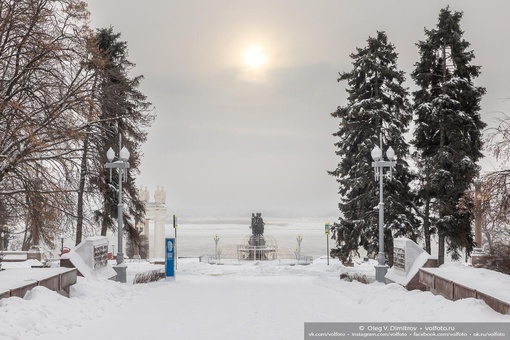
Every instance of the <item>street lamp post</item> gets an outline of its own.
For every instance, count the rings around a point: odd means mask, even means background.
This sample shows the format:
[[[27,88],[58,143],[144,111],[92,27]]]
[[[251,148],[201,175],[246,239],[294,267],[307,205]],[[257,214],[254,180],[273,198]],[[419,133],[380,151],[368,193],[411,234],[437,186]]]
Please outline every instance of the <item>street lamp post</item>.
[[[219,239],[218,235],[215,235],[214,239],[215,245],[215,258],[218,259],[218,244],[220,237]]]
[[[60,235],[61,247],[61,253],[60,251],[61,257],[64,253],[64,235],[62,234]]]
[[[298,262],[300,261],[301,255],[301,248],[302,236],[300,235],[298,235],[296,239],[298,244]]]
[[[4,246],[5,242],[4,241],[5,233],[2,227],[0,227],[0,237],[1,245],[2,255],[4,250]]]
[[[178,263],[177,258],[178,260],[177,245],[177,231],[178,225],[177,221],[177,217],[174,213],[173,218],[174,237],[175,238],[174,245],[174,255],[176,260],[175,261],[175,270],[177,270]]]
[[[1,246],[0,263],[0,271],[2,271],[2,263],[4,255],[4,239],[5,235],[4,231],[2,227],[0,227],[0,236]]]
[[[127,161],[130,155],[129,151],[124,146],[120,151],[119,156],[119,160],[114,162],[115,153],[111,147],[107,152],[108,163],[106,163],[105,167],[110,169],[110,181],[111,179],[111,169],[114,168],[118,169],[119,174],[118,179],[118,231],[117,229],[118,237],[117,256],[116,260],[117,264],[114,268],[117,273],[117,281],[124,283],[127,281],[126,274],[126,266],[124,262],[123,247],[122,248],[123,236],[123,210],[122,187],[122,183],[127,180],[127,169],[129,169],[129,164]]]
[[[371,153],[373,160],[372,166],[375,170],[375,179],[379,181],[379,202],[378,206],[379,212],[379,242],[378,263],[375,267],[376,271],[376,280],[379,282],[384,282],[384,278],[389,267],[385,264],[384,241],[384,208],[383,185],[383,176],[385,167],[389,168],[389,176],[391,179],[393,169],[396,163],[394,160],[395,154],[391,146],[388,149],[386,153],[388,161],[384,161],[381,148],[375,146]]]
[[[329,240],[330,228],[330,224],[331,223],[327,222],[325,224],[325,230],[327,250],[327,264],[329,267],[329,260],[330,256],[329,247]]]

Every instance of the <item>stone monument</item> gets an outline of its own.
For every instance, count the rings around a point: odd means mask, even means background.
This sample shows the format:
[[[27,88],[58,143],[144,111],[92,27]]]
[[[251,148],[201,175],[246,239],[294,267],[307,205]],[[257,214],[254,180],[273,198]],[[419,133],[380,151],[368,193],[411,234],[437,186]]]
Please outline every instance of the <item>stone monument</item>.
[[[89,237],[84,240],[71,252],[62,254],[60,263],[61,267],[72,267],[77,268],[79,275],[86,277],[92,276],[96,277],[100,277],[108,279],[112,279],[117,275],[115,270],[110,265],[108,262],[108,241],[106,237],[102,236],[96,236],[94,237]]]
[[[251,223],[250,228],[252,229],[252,233],[249,238],[247,245],[243,244],[238,246],[238,259],[259,260],[265,260],[274,259],[277,253],[277,247],[274,245],[267,245],[264,236],[264,228],[265,224],[261,215],[261,213],[252,213]]]
[[[413,241],[407,238],[402,237],[394,239],[394,247],[393,266],[388,271],[385,277],[386,283],[398,283],[410,290],[415,289],[425,290],[425,286],[419,282],[418,272],[420,267],[437,267],[437,259],[430,255]]]
[[[264,226],[265,224],[262,217],[261,218],[261,213],[257,213],[255,216],[255,213],[252,213],[252,217],[251,224],[250,228],[252,229],[252,235],[261,235],[261,237],[264,233]]]

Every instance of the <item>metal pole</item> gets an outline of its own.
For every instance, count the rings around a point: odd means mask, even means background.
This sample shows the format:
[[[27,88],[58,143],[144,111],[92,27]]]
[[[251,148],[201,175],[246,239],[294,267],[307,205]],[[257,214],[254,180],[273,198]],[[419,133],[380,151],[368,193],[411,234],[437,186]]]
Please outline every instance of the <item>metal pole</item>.
[[[219,239],[218,235],[215,235],[214,239],[215,243],[215,257],[217,260],[218,256],[218,245]]]
[[[384,243],[384,225],[383,227],[384,220],[384,216],[383,181],[383,168],[381,165],[380,169],[379,180],[379,194],[380,198],[379,205],[379,245],[378,264],[382,266],[385,264]]]
[[[298,235],[297,239],[298,245],[298,260],[300,259],[301,255],[301,245],[302,239],[301,235]]]
[[[384,220],[384,209],[383,186],[383,180],[384,168],[382,164],[378,164],[380,172],[379,173],[379,199],[380,197],[379,204],[379,244],[378,265],[383,266],[385,261],[384,246],[384,232],[383,228]],[[382,132],[381,130],[379,137],[380,146],[381,152],[383,149],[383,145]],[[385,158],[381,158],[382,161]],[[384,157],[382,154],[381,157]]]
[[[174,246],[174,250],[175,262],[174,260],[175,266],[175,271],[177,268],[177,258],[178,260],[177,253],[177,218],[175,214],[173,216],[174,238],[175,236]]]
[[[380,173],[379,178],[379,194],[380,198],[379,203],[379,244],[378,265],[384,265],[384,257],[385,259],[384,250],[384,232],[383,228],[384,220],[384,209],[383,186],[383,181],[384,167],[379,164]],[[381,152],[383,149],[383,145],[382,132],[381,130],[379,138]],[[384,155],[381,156],[384,157]],[[383,160],[383,158],[380,159]]]
[[[327,242],[327,264],[329,267],[329,256],[330,258],[329,251],[329,234],[326,234]]]
[[[326,222],[325,225],[325,232],[327,243],[327,264],[329,267],[329,240],[330,226],[329,222]]]
[[[118,200],[118,247],[117,258],[116,260],[117,264],[121,264],[124,260],[123,254],[122,252],[123,248],[122,244],[123,240],[123,215],[122,192],[122,184],[123,168],[119,168],[118,185],[119,189]]]
[[[0,234],[1,246],[0,263],[0,271],[3,270],[2,267],[2,263],[4,255],[4,238],[5,234],[3,228],[0,228]]]

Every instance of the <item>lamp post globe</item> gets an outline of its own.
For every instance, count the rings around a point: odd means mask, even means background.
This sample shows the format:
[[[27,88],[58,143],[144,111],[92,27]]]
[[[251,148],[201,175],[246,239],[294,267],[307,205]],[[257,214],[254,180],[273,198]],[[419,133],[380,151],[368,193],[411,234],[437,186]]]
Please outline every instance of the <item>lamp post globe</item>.
[[[395,153],[392,147],[390,146],[387,151],[386,154],[389,161],[393,161],[394,157],[395,157]]]
[[[130,154],[130,153],[126,147],[123,147],[120,151],[119,156],[121,161],[126,162],[129,160]]]
[[[382,155],[382,150],[377,146],[375,146],[371,152],[371,155],[374,161],[379,161],[381,159]]]
[[[107,158],[109,162],[112,162],[115,156],[115,154],[114,150],[110,147],[107,152]]]

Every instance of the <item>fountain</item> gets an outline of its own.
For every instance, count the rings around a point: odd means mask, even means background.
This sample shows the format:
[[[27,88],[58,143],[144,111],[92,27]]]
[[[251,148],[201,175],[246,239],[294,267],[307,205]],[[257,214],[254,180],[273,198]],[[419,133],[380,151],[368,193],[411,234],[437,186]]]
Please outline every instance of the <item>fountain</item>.
[[[247,242],[238,246],[238,259],[255,260],[273,260],[277,258],[277,245],[273,242],[266,242],[264,235],[264,222],[260,212],[256,214],[252,213],[252,219],[250,228],[252,229],[252,233]]]

